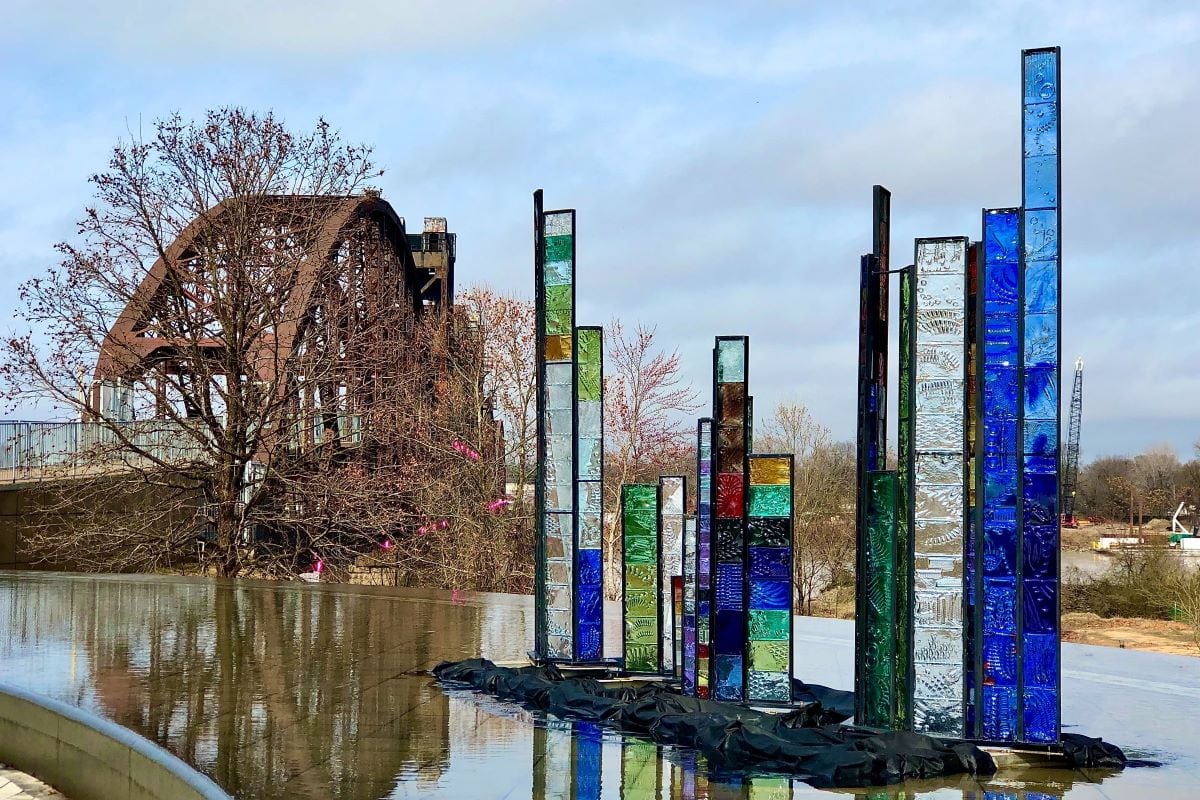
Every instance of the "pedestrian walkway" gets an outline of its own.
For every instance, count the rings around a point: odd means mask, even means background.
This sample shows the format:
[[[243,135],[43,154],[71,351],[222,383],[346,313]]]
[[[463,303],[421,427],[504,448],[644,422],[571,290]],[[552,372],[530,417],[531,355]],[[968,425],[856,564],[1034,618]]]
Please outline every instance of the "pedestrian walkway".
[[[0,763],[0,800],[65,800],[64,796],[50,787],[34,778]]]

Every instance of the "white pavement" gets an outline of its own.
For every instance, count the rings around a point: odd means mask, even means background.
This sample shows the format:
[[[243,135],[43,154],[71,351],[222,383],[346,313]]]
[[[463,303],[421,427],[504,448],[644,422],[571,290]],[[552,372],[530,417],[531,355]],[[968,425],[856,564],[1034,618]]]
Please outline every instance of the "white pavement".
[[[65,800],[64,796],[52,788],[34,778],[0,763],[0,800]]]

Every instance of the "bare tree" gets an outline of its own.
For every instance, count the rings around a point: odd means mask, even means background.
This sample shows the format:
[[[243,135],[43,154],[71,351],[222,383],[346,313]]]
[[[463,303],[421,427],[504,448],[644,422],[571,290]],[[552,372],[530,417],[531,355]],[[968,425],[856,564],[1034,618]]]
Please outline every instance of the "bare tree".
[[[799,606],[811,614],[813,598],[852,571],[855,545],[853,520],[854,516],[855,456],[851,444],[834,442],[828,429],[815,420],[803,404],[780,403],[756,433],[756,451],[795,454],[793,517],[796,550],[795,575]]]
[[[621,484],[643,481],[655,481],[669,467],[679,467],[694,446],[689,437],[694,433],[694,423],[686,416],[698,410],[697,393],[681,376],[679,352],[666,353],[657,343],[655,329],[639,325],[628,335],[619,320],[613,320],[606,332],[607,358],[605,369],[605,455],[604,506],[609,510],[604,523],[605,576],[606,592],[610,599],[615,598],[619,589],[622,546],[618,521],[619,496]]]
[[[19,316],[31,330],[4,343],[0,357],[4,396],[14,404],[40,402],[75,420],[75,442],[47,462],[42,478],[89,475],[94,479],[60,481],[31,544],[49,559],[95,569],[146,569],[176,564],[190,556],[199,530],[220,575],[233,576],[251,568],[294,575],[326,557],[347,567],[368,540],[395,534],[424,512],[446,520],[445,508],[417,502],[441,462],[432,452],[450,445],[453,414],[479,399],[440,401],[456,363],[447,348],[451,325],[444,319],[426,320],[401,220],[363,183],[378,174],[366,147],[345,144],[323,120],[309,133],[292,133],[275,117],[222,108],[196,124],[174,116],[156,123],[152,136],[117,144],[107,170],[92,178],[97,202],[83,214],[77,240],[59,246],[63,262],[22,286]],[[464,382],[479,392],[478,374]],[[478,418],[477,439],[488,427]]]

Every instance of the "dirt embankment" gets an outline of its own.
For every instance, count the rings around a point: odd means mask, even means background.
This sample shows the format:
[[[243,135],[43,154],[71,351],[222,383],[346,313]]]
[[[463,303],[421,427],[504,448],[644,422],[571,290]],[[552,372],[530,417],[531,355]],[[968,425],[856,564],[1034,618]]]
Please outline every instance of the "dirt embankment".
[[[1137,650],[1200,657],[1200,646],[1192,628],[1185,623],[1141,618],[1104,618],[1092,613],[1073,613],[1062,614],[1062,639],[1067,642],[1116,647]],[[811,615],[844,619],[854,619],[854,593],[852,587],[839,587],[822,595],[814,601]]]

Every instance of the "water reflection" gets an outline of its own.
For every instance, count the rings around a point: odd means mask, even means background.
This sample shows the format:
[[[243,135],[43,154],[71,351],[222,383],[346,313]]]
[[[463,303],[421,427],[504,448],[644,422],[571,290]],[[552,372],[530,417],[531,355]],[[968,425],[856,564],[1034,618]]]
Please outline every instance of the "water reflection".
[[[464,689],[444,690],[420,672],[438,661],[483,655],[494,660],[519,660],[531,639],[532,605],[529,598],[357,587],[339,589],[247,582],[0,573],[0,679],[97,711],[170,748],[241,798],[404,800],[411,798],[510,798],[514,800],[675,800],[696,799],[789,800],[830,795],[793,779],[768,776],[745,777],[714,772],[696,752],[654,744],[591,724],[561,721]],[[1192,661],[1178,657],[1163,664],[1137,661],[1137,675],[1122,675],[1114,663],[1080,664],[1094,680],[1121,680],[1120,693],[1093,692],[1086,697],[1090,718],[1068,707],[1087,730],[1121,730],[1122,744],[1155,745],[1188,754],[1197,711]],[[967,778],[840,794],[862,798],[925,798],[1188,797],[1200,770],[1194,757],[1173,755],[1174,767],[1149,773],[1132,769],[1098,788],[1102,776],[1038,772],[984,785]],[[811,639],[803,654],[806,673],[831,682],[848,675],[853,642],[830,621],[805,620],[801,633]],[[1155,722],[1130,724],[1133,699]],[[1142,678],[1152,692],[1130,688]],[[607,646],[619,647],[619,629]]]

